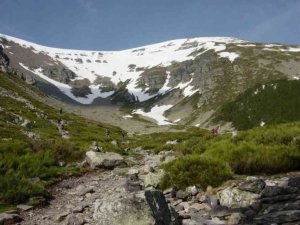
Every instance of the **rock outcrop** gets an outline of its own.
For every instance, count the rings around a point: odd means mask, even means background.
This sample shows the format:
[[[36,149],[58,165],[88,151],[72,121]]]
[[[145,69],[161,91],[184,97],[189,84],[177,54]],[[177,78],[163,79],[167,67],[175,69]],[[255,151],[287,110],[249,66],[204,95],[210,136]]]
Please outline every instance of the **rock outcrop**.
[[[87,152],[86,153],[86,160],[89,165],[93,168],[102,168],[111,169],[123,163],[124,162],[124,158],[119,154],[118,153],[108,152],[104,153],[100,152],[89,151]]]

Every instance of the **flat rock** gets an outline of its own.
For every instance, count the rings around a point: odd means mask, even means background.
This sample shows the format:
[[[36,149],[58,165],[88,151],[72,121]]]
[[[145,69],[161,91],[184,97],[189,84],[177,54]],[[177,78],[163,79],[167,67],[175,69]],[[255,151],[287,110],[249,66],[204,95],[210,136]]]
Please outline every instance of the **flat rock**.
[[[33,206],[21,204],[20,204],[16,206],[17,209],[21,211],[25,211],[29,210],[33,208]]]
[[[104,153],[100,152],[99,152],[90,151],[86,152],[86,160],[90,167],[95,168],[101,168],[112,169],[117,166],[123,163],[124,161],[124,159],[120,154],[112,152],[108,152]]]

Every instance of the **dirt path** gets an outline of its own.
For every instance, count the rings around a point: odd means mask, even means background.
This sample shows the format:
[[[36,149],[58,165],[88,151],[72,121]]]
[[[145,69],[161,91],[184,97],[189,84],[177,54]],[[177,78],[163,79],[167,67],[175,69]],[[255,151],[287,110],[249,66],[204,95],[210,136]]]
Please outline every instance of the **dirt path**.
[[[142,156],[139,161],[135,161],[134,166],[123,168],[115,168],[114,170],[101,172],[97,170],[91,173],[86,174],[80,177],[74,177],[64,180],[58,184],[50,191],[54,199],[47,206],[20,213],[24,220],[19,224],[26,225],[51,225],[58,224],[79,225],[83,224],[90,225],[95,225],[100,223],[93,216],[95,209],[95,201],[110,199],[118,195],[125,196],[129,193],[125,190],[128,185],[128,178],[130,175],[124,176],[131,171],[139,171],[146,170],[150,167],[157,167],[160,161],[161,161],[160,156],[144,151],[138,151]],[[139,186],[141,183],[141,189],[144,189],[142,180],[137,180]],[[131,160],[131,165],[135,159],[132,158],[127,160]]]
[[[52,191],[53,199],[48,206],[35,209],[31,211],[22,213],[24,220],[21,224],[26,225],[42,225],[40,224],[49,225],[58,224],[63,221],[69,215],[76,214],[77,220],[79,221],[83,220],[87,224],[93,225],[97,223],[93,220],[94,204],[95,200],[105,198],[110,192],[114,192],[123,187],[126,181],[126,177],[119,176],[112,171],[108,171],[104,172],[96,172],[80,177],[75,177],[67,179],[58,184]]]

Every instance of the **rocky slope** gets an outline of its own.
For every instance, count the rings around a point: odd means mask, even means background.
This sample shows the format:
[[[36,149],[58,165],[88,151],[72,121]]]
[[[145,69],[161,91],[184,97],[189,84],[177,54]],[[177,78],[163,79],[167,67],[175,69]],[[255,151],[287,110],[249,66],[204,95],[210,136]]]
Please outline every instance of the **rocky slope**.
[[[105,106],[113,104],[122,105],[122,113],[118,113],[118,120],[135,120],[137,115],[147,118],[159,125],[182,124],[201,126],[209,126],[216,110],[223,104],[236,98],[239,94],[256,85],[279,79],[299,79],[299,70],[300,50],[299,46],[294,46],[275,44],[263,44],[223,37],[182,39],[165,42],[133,49],[118,51],[86,51],[59,49],[42,46],[5,35],[0,35],[1,61],[2,69],[7,69],[7,66],[20,73],[31,83],[36,82],[38,87],[48,94],[55,96],[65,102]],[[119,107],[111,107],[112,113]]]
[[[163,163],[176,159],[172,152],[164,151],[157,155],[139,148],[134,151],[140,155],[139,159],[130,157],[126,157],[124,162],[131,166],[115,168],[110,171],[101,172],[95,171],[82,177],[75,177],[64,180],[50,191],[55,198],[47,206],[34,209],[25,205],[19,206],[20,216],[14,212],[6,214],[0,214],[0,217],[13,218],[17,221],[23,219],[21,223],[25,225],[42,224],[50,225],[54,224],[79,225],[85,224],[94,225],[132,225],[137,224],[144,225],[193,225],[258,224],[298,224],[300,220],[300,207],[299,203],[300,185],[300,178],[299,173],[293,173],[270,177],[255,177],[239,178],[228,182],[218,188],[207,187],[206,191],[194,186],[183,190],[166,189],[163,193],[155,189],[157,186],[162,173],[159,166]],[[113,157],[105,161],[116,165]],[[90,158],[89,151],[86,158],[96,161],[97,156]],[[99,163],[98,167],[103,168],[104,164]],[[97,157],[101,159],[104,155]]]

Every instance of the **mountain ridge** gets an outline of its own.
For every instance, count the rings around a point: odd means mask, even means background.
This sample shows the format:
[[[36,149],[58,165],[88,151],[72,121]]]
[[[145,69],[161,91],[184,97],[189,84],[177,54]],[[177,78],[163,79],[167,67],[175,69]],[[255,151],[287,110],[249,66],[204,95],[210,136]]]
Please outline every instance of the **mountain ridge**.
[[[70,98],[72,102],[87,105],[94,105],[97,99],[102,99],[113,104],[122,105],[130,108],[129,116],[136,114],[145,118],[154,119],[158,125],[187,124],[203,126],[210,124],[210,120],[215,110],[223,103],[233,99],[240,93],[257,84],[280,79],[294,79],[298,78],[300,54],[300,47],[293,45],[269,44],[255,43],[234,38],[222,37],[180,39],[118,51],[94,51],[72,50],[46,47],[4,35],[0,35],[1,50],[9,59],[10,65],[25,76],[30,76],[51,86],[45,93],[56,96],[64,95],[63,99]],[[182,110],[186,112],[186,118],[182,118]],[[226,89],[226,94],[221,93]],[[53,91],[55,86],[57,90]]]

